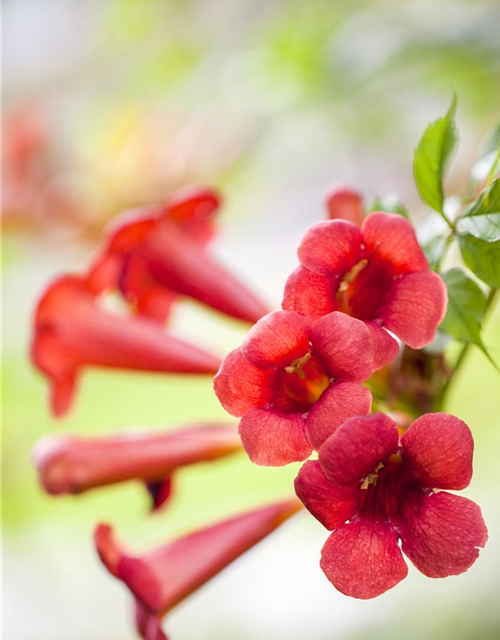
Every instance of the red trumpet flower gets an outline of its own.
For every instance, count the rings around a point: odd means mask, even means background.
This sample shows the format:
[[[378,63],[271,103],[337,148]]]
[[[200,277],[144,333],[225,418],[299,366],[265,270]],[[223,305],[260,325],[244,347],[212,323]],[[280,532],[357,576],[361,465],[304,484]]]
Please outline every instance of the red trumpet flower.
[[[139,480],[145,483],[153,499],[153,509],[157,509],[164,504],[170,495],[172,473],[180,467],[200,462],[213,460],[237,451],[241,445],[236,429],[226,425],[192,425],[174,431],[143,433],[123,432],[87,439],[63,435],[55,435],[42,438],[35,446],[33,453],[33,463],[39,474],[40,483],[50,495],[78,494],[94,488],[131,480]]]
[[[341,219],[352,223],[361,228],[364,216],[364,209],[363,196],[358,192],[348,187],[341,186],[333,189],[327,196],[327,203],[328,217],[331,219]]]
[[[107,525],[98,525],[95,534],[95,543],[100,558],[111,574],[125,583],[136,599],[136,623],[138,631],[145,640],[167,640],[160,626],[163,616],[242,554],[263,539],[302,507],[298,500],[292,499],[254,510],[197,531],[139,556],[129,556],[115,539],[111,527]]]
[[[464,489],[472,477],[473,440],[469,427],[456,417],[442,413],[426,414],[415,421],[400,439],[396,424],[386,415],[380,413],[365,417],[357,417],[347,420],[320,448],[319,461],[306,462],[295,481],[296,492],[308,510],[328,529],[333,531],[323,548],[321,566],[327,577],[338,590],[347,595],[363,599],[373,598],[393,587],[407,575],[408,569],[397,540],[402,540],[402,550],[419,570],[427,576],[434,578],[460,574],[473,564],[487,539],[487,530],[479,508],[473,501],[437,489]]]
[[[230,414],[242,417],[239,428],[244,448],[253,462],[263,465],[278,466],[305,459],[329,437],[337,427],[350,417],[369,413],[371,409],[371,393],[358,383],[367,379],[373,371],[373,354],[370,333],[364,323],[341,313],[329,314],[314,324],[304,315],[289,311],[277,311],[271,313],[258,322],[250,331],[242,346],[227,355],[214,381],[214,389],[221,403]]]
[[[268,311],[263,304],[239,281],[228,271],[210,257],[205,247],[213,232],[212,217],[219,205],[219,197],[212,190],[198,189],[182,193],[162,205],[127,214],[123,222],[112,232],[102,255],[92,267],[88,275],[89,284],[96,292],[108,288],[118,288],[127,300],[140,313],[163,323],[168,317],[172,303],[180,294],[190,297],[226,314],[248,322],[254,323]]]
[[[375,369],[393,361],[398,352],[398,344],[383,328],[396,334],[403,342],[416,349],[424,347],[433,340],[438,326],[445,314],[447,299],[446,288],[439,275],[431,271],[410,223],[399,215],[377,212],[369,215],[362,224],[361,230],[351,223],[343,220],[332,220],[315,224],[306,233],[298,249],[298,254],[301,264],[289,278],[285,287],[283,308],[301,312],[315,319],[336,310],[365,321],[372,335],[375,354]]]
[[[134,318],[123,318],[99,308],[98,302],[86,285],[84,280],[77,276],[63,276],[51,284],[40,300],[35,314],[34,325],[35,336],[32,345],[32,358],[35,365],[48,376],[52,384],[51,397],[51,409],[57,417],[67,411],[74,395],[77,373],[83,367],[89,365],[161,372],[213,374],[217,371],[220,361],[212,355],[188,343],[168,335],[160,327],[146,319]]]

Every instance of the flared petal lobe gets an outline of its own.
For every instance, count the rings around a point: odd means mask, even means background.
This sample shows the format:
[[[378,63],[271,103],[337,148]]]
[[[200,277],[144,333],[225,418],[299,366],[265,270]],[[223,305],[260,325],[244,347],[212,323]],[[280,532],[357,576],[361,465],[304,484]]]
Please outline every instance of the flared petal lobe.
[[[291,364],[295,360],[305,355],[309,350],[309,336],[310,322],[304,315],[289,311],[274,311],[264,317],[250,330],[242,344],[241,351],[245,358],[255,366],[265,369],[273,367],[284,367]]]
[[[313,320],[317,320],[323,316],[335,311],[335,301],[332,293],[334,285],[331,279],[326,276],[319,275],[302,266],[300,266],[294,270],[285,283],[284,296],[282,304],[283,309],[288,310],[301,312]]]
[[[239,425],[239,431],[243,446],[251,461],[257,464],[265,466],[282,466],[293,462],[305,460],[312,454],[312,448],[307,439],[305,433],[304,420],[300,414],[287,414],[271,409],[254,408],[247,412],[242,418]]]
[[[373,212],[364,221],[362,227],[363,242],[369,256],[373,256],[378,260],[390,264],[393,275],[400,275],[405,273],[423,270],[428,270],[428,263],[416,237],[414,229],[410,222],[400,215],[382,212]]]
[[[346,524],[341,525],[328,538],[322,550],[321,567],[329,580],[342,594],[360,599],[370,599],[378,596],[396,585],[407,576],[408,568],[400,550],[396,533],[387,521],[361,516]]]
[[[402,510],[401,534],[403,551],[417,568],[425,575],[432,578],[439,578],[460,574],[469,569],[478,557],[480,548],[486,544],[488,534],[480,509],[477,504],[465,498],[442,491],[437,493],[416,491],[406,496]]]
[[[434,340],[438,326],[443,319],[446,312],[447,302],[447,294],[445,284],[439,275],[430,271],[417,271],[419,272],[408,273],[393,282],[390,292],[390,298],[380,317],[385,327],[394,333],[406,344],[415,349],[422,348]]]
[[[228,413],[237,417],[241,416],[247,411],[255,407],[264,406],[272,399],[272,386],[275,375],[273,371],[267,371],[254,366],[242,355],[241,350],[238,348],[227,355],[223,362],[221,367],[214,379],[214,390],[219,400]]]
[[[333,530],[346,522],[356,513],[358,502],[359,488],[357,484],[342,486],[331,483],[324,474],[318,462],[310,460],[302,466],[295,480],[295,490],[297,495],[309,512],[329,530]]]
[[[361,232],[354,224],[341,220],[331,220],[333,221],[320,222],[313,225],[307,230],[298,248],[298,256],[301,264],[308,269],[319,275],[326,275],[333,274],[342,276],[347,272],[358,262],[362,259],[362,252],[361,248],[362,240]]]
[[[332,481],[341,485],[347,485],[360,481],[375,470],[378,465],[398,450],[399,433],[395,424],[389,417],[381,413],[377,413],[370,416],[362,417],[353,417],[340,426],[321,448],[319,458],[320,464],[327,477]]]
[[[423,487],[431,488],[460,490],[468,486],[472,477],[472,463],[474,443],[470,430],[464,422],[451,415],[443,413],[424,414],[417,419],[405,433],[401,440],[404,458],[414,476]]]
[[[370,332],[372,340],[373,358],[373,369],[375,371],[393,362],[399,354],[399,346],[396,340],[390,336],[388,332],[383,329],[381,325],[376,322],[367,322],[366,325]]]
[[[373,357],[372,340],[368,329],[364,322],[339,312],[334,312],[322,318],[316,322],[311,330],[311,341],[315,351],[326,366],[330,374],[334,378],[347,381],[361,382],[367,380],[373,372]]]
[[[357,383],[340,381],[332,383],[310,410],[306,419],[306,435],[313,448],[318,450],[325,441],[349,418],[370,414],[372,402],[371,392],[365,387]]]

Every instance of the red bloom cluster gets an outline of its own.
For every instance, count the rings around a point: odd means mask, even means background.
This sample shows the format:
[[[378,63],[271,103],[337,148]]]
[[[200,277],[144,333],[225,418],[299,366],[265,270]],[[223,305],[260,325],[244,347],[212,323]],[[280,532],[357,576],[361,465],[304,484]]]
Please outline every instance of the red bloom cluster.
[[[467,425],[455,417],[443,413],[427,414],[417,419],[400,439],[397,426],[388,416],[378,413],[365,417],[355,417],[346,421],[321,447],[318,461],[308,461],[301,469],[295,483],[297,494],[311,513],[328,529],[333,531],[323,548],[321,566],[327,577],[338,590],[347,595],[364,599],[376,597],[397,584],[407,575],[408,569],[398,545],[398,538],[402,540],[402,550],[423,574],[435,578],[460,574],[468,569],[478,557],[478,548],[486,545],[487,531],[479,507],[469,500],[437,489],[463,490],[472,478],[473,438]]]
[[[306,462],[296,479],[296,492],[305,505],[326,527],[334,531],[324,546],[321,566],[332,583],[343,593],[360,598],[374,598],[399,582],[408,572],[397,541],[401,538],[403,551],[422,572],[434,578],[463,572],[474,562],[488,535],[478,507],[470,501],[435,489],[462,489],[471,479],[473,442],[467,425],[447,414],[429,414],[417,419],[400,440],[397,425],[383,413],[370,416],[371,394],[360,383],[397,356],[399,347],[389,330],[414,349],[430,344],[446,311],[447,293],[441,277],[431,271],[410,223],[401,216],[377,211],[365,217],[361,195],[347,188],[336,189],[328,199],[329,221],[315,224],[306,233],[297,251],[301,265],[286,282],[282,311],[273,312],[257,322],[241,346],[226,357],[214,381],[215,392],[228,412],[241,418],[239,429],[243,445],[253,463],[275,466],[306,459],[316,448],[320,460]]]
[[[208,254],[206,246],[213,233],[213,217],[219,206],[219,196],[205,188],[178,195],[162,205],[134,213],[110,233],[105,247],[86,275],[63,277],[50,286],[40,302],[35,317],[34,362],[52,381],[52,408],[58,416],[69,408],[79,370],[88,365],[177,373],[215,373],[214,390],[225,410],[240,418],[239,435],[249,458],[258,465],[277,466],[307,459],[315,449],[319,460],[305,462],[296,479],[296,493],[308,510],[332,532],[324,546],[321,565],[329,580],[344,594],[365,599],[380,595],[405,577],[408,570],[401,551],[425,574],[433,578],[457,574],[469,569],[488,536],[478,505],[440,489],[465,489],[472,476],[473,439],[468,427],[455,417],[440,413],[421,416],[401,435],[393,419],[381,413],[371,415],[372,394],[364,384],[373,372],[397,358],[399,346],[389,332],[414,349],[430,344],[446,311],[446,289],[440,277],[431,271],[409,222],[400,216],[377,211],[365,217],[361,194],[342,187],[328,197],[329,220],[310,227],[297,250],[301,264],[286,283],[282,310],[267,313],[260,301]],[[144,640],[166,640],[160,621],[167,612],[302,507],[296,498],[220,522],[135,558],[125,553],[107,524],[98,526],[95,537],[97,551],[108,570],[127,585],[136,600],[136,627]],[[56,436],[37,445],[34,458],[42,486],[51,494],[73,493],[128,480],[145,482],[157,509],[169,497],[171,476],[179,467],[227,455],[239,447],[234,428],[220,425],[207,428],[195,425],[180,431],[132,436],[120,434],[90,439]],[[162,326],[179,296],[188,296],[226,314],[255,324],[241,345],[220,362],[217,358],[168,334]],[[100,296],[107,289],[118,290],[136,314],[121,317],[103,309]]]
[[[371,409],[371,395],[368,389],[358,384],[370,376],[373,370],[373,358],[372,343],[369,331],[363,322],[341,313],[331,313],[314,324],[304,315],[290,311],[275,311],[259,321],[250,331],[242,346],[228,355],[214,381],[215,392],[228,412],[236,416],[243,416],[239,426],[242,442],[251,460],[257,464],[277,466],[308,458],[336,428],[350,416],[368,414]]]

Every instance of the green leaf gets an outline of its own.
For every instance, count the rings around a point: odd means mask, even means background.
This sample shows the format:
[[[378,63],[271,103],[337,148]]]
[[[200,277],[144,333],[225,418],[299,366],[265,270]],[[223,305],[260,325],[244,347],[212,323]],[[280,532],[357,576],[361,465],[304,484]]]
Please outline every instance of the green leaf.
[[[460,232],[465,232],[487,242],[495,242],[500,240],[500,179],[495,179],[480,195],[475,202],[471,204],[457,221],[457,227]]]
[[[457,100],[455,94],[452,103],[446,115],[429,124],[420,141],[415,151],[414,157],[413,168],[416,185],[422,199],[430,206],[444,216],[443,209],[444,198],[443,183],[444,176],[456,147],[458,136],[455,120],[455,116]]]
[[[491,358],[487,352],[481,337],[481,325],[486,309],[486,297],[477,284],[460,269],[454,268],[442,274],[448,293],[448,306],[446,315],[439,328],[445,331],[458,340],[472,343],[479,347],[492,362]]]
[[[500,288],[500,240],[493,242],[484,241],[470,234],[461,234],[459,237],[459,244],[462,257],[466,266],[481,280],[493,288]]]
[[[400,215],[409,220],[409,215],[407,210],[396,194],[391,193],[381,197],[376,197],[369,208],[369,212],[376,211],[382,211],[390,213],[395,213]]]

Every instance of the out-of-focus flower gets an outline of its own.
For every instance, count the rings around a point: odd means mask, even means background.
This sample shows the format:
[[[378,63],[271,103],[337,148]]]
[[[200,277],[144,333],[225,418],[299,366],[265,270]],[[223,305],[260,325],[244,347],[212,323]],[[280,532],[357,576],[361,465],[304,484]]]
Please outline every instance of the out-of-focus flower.
[[[25,105],[8,111],[2,121],[2,216],[4,228],[30,228],[42,229],[50,223],[80,223],[81,209],[74,195],[70,193],[66,187],[54,180],[57,175],[56,147],[54,143],[55,135],[41,109],[34,105]]]
[[[32,358],[35,365],[49,377],[51,384],[51,407],[54,414],[60,416],[69,409],[74,394],[77,375],[81,368],[90,365],[160,372],[214,374],[221,363],[216,357],[163,331],[158,325],[148,320],[135,317],[120,317],[100,308],[97,300],[80,276],[63,276],[50,285],[39,302],[34,319],[34,337],[32,345]]]
[[[100,558],[111,574],[125,583],[136,599],[136,626],[144,640],[166,640],[160,625],[163,616],[242,554],[268,535],[302,507],[298,500],[292,499],[250,511],[219,523],[197,531],[138,556],[130,556],[115,539],[110,526],[102,524],[97,527],[95,534],[95,543]]]
[[[431,271],[410,223],[400,215],[376,212],[366,218],[360,230],[353,224],[340,219],[317,223],[307,231],[298,249],[301,266],[294,271],[286,283],[283,308],[301,312],[313,318],[318,318],[333,311],[340,311],[366,322],[372,336],[375,355],[375,368],[379,368],[395,359],[398,352],[398,344],[384,329],[391,331],[412,348],[422,348],[433,340],[438,326],[445,314],[447,299],[446,288],[439,275]]]
[[[364,209],[363,196],[357,191],[349,187],[339,186],[331,190],[327,195],[326,201],[329,219],[341,219],[352,223],[361,228],[364,216]]]
[[[220,204],[220,196],[210,189],[199,188],[180,192],[162,205],[128,212],[118,226],[113,229],[102,253],[92,266],[88,274],[89,286],[97,292],[107,288],[118,288],[130,304],[140,313],[162,322],[166,320],[177,294],[188,296],[226,314],[251,323],[255,322],[267,312],[266,307],[251,291],[209,255],[205,246],[214,233],[213,217]]]
[[[170,497],[172,473],[180,467],[206,461],[214,460],[239,450],[241,445],[236,429],[227,425],[192,425],[174,431],[145,433],[139,432],[120,432],[88,439],[64,435],[53,435],[42,438],[35,446],[32,456],[33,463],[39,474],[40,482],[44,489],[52,495],[69,494],[78,494],[94,488],[131,480],[139,480],[145,482],[153,500],[153,509],[158,509]]]
[[[437,489],[463,490],[472,478],[473,438],[467,425],[456,417],[442,413],[426,414],[415,421],[400,439],[397,426],[388,416],[379,413],[366,417],[357,417],[347,420],[320,448],[319,461],[308,461],[301,469],[295,483],[297,494],[311,513],[328,529],[333,531],[323,548],[321,566],[327,577],[338,590],[347,595],[363,599],[373,598],[393,587],[407,575],[408,569],[397,540],[402,540],[402,550],[419,570],[427,576],[435,578],[461,574],[473,564],[487,539],[487,530],[479,508],[473,501]]]
[[[314,324],[304,315],[290,311],[276,311],[267,315],[252,328],[242,345],[228,355],[214,381],[215,391],[221,403],[230,414],[242,417],[239,428],[244,448],[253,462],[263,465],[278,466],[305,459],[350,416],[368,414],[371,409],[371,393],[358,383],[367,379],[373,371],[373,353],[370,333],[363,321],[335,312],[325,316]]]

